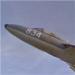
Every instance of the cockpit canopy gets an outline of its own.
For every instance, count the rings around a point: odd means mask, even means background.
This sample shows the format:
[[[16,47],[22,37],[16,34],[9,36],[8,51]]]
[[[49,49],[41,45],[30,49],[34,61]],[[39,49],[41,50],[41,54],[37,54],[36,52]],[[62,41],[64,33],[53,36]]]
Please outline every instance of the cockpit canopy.
[[[63,40],[56,35],[55,33],[46,31],[45,29],[41,28],[32,28],[42,32],[47,34],[59,40],[63,41],[65,40]]]
[[[44,29],[42,28],[32,28],[39,31],[44,32]]]

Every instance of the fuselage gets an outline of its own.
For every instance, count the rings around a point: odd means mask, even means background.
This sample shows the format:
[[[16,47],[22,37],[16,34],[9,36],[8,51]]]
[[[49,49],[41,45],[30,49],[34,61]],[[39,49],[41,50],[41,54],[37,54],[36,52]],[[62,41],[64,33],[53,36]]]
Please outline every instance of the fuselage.
[[[35,28],[31,28],[25,27],[14,25],[7,25],[5,26],[7,30],[17,37],[25,42],[26,42],[37,48],[38,48],[52,55],[61,59],[62,60],[67,62],[68,63],[72,63],[71,59],[72,60],[73,59],[68,58],[68,54],[67,56],[64,51],[65,48],[63,44],[68,44],[66,42],[58,38],[53,36],[54,35],[50,35],[50,34],[45,32],[45,31]]]

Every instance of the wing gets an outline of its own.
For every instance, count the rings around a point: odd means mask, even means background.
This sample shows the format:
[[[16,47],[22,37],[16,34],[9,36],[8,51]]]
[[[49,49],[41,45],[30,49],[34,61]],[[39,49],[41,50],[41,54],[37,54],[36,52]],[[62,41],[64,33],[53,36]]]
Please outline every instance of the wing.
[[[64,48],[65,46],[64,50],[65,52],[68,56],[68,57],[72,59],[72,61],[74,61],[75,63],[75,45],[64,44]]]
[[[74,72],[75,70],[75,65],[70,65],[70,67]]]
[[[64,45],[65,49],[64,47],[64,52],[66,56],[68,61],[69,61],[71,68],[75,70],[75,45],[65,44]]]
[[[75,71],[75,45],[67,44],[63,44],[64,48],[64,52],[66,56],[71,69]]]

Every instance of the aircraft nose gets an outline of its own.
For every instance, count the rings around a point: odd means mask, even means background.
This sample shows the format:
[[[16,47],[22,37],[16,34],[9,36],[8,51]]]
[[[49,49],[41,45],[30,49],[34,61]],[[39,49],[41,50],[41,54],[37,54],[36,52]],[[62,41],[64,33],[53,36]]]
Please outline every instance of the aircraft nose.
[[[5,28],[9,27],[8,26],[8,24],[5,24]]]
[[[14,32],[14,30],[18,31],[26,33],[25,32],[25,31],[27,28],[28,27],[23,27],[19,25],[13,24],[6,24],[4,25],[5,29],[6,29],[10,31],[13,30]]]

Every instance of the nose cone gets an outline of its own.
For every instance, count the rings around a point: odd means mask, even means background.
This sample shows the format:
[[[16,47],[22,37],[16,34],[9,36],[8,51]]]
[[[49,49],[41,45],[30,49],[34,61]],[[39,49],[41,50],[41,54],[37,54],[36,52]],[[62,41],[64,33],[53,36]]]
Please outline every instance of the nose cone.
[[[19,25],[13,24],[5,24],[4,26],[6,30],[7,30],[12,34],[19,38],[20,39],[24,40],[25,34],[25,30],[26,32],[27,28]]]
[[[5,24],[5,28],[9,27],[8,26],[8,24]]]
[[[27,28],[19,25],[13,24],[5,24],[4,27],[10,32],[17,32],[15,33],[20,32],[25,33],[25,31]]]

